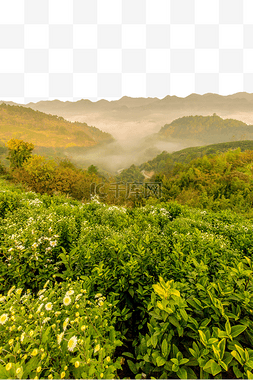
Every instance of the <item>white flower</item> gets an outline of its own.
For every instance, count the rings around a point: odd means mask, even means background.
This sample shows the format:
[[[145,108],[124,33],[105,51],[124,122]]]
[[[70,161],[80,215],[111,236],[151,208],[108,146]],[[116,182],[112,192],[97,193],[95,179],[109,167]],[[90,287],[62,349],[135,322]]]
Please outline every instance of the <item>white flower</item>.
[[[75,299],[75,301],[78,301],[82,296],[82,294],[78,294]]]
[[[33,243],[32,246],[33,250],[34,249],[38,247],[38,244],[37,243]]]
[[[21,335],[20,340],[22,343],[25,337],[25,333],[24,331]]]
[[[52,310],[53,304],[50,302],[45,305],[45,309],[49,311],[50,310]]]
[[[0,302],[3,302],[7,299],[5,298],[7,297],[3,296],[1,297],[0,298]]]
[[[42,323],[44,324],[50,320],[51,318],[50,317],[46,317],[43,321]]]
[[[55,247],[57,245],[57,241],[50,241],[50,245],[53,247]]]
[[[18,247],[17,245],[17,249],[22,250],[26,249],[25,248],[23,245],[19,245]]]
[[[44,304],[43,302],[38,308],[36,313],[39,313],[41,310]]]
[[[70,305],[71,302],[71,298],[69,296],[65,296],[63,300],[63,304],[66,306]]]
[[[66,295],[69,296],[74,294],[74,291],[72,290],[70,290],[66,292]]]
[[[39,291],[37,295],[39,296],[39,295],[43,294],[46,290],[47,289],[43,289]],[[44,286],[45,286],[45,285],[44,284]]]
[[[2,325],[6,323],[8,319],[8,315],[6,314],[2,314],[0,318],[0,324],[2,324]]]
[[[74,336],[68,341],[68,349],[69,351],[73,351],[77,344],[77,338],[78,337]]]

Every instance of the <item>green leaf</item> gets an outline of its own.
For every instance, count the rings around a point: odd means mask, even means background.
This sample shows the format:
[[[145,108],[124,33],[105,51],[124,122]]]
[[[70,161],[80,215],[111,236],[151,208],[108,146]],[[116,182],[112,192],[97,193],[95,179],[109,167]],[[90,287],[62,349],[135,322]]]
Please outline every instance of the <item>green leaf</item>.
[[[247,370],[247,378],[249,379],[253,379],[253,373]]]
[[[179,309],[179,311],[183,319],[186,321],[188,320],[188,316],[185,310],[186,309]]]
[[[202,366],[204,371],[208,371],[211,367],[211,364],[213,360],[212,359],[208,360],[205,364],[205,360],[202,358],[200,358],[199,363],[201,368]]]
[[[137,369],[135,364],[130,360],[127,360],[127,364],[128,364],[130,370],[136,375],[138,371],[138,369]]]
[[[51,327],[50,325],[46,330],[47,331],[43,332],[42,339],[42,343],[45,343],[48,339],[48,337]]]
[[[214,376],[220,372],[221,370],[221,369],[220,365],[216,363],[213,359],[210,359],[205,365],[203,368],[203,370],[207,372],[212,374]]]
[[[174,295],[178,297],[180,297],[180,292],[176,289],[170,289],[169,293],[170,291],[170,294]]]
[[[154,348],[156,348],[158,340],[157,335],[152,335],[151,338],[151,342]]]
[[[220,351],[220,357],[222,361],[225,351],[226,343],[226,339],[224,338],[219,342],[218,347]]]
[[[228,336],[226,332],[221,330],[218,328],[218,337],[221,338],[227,338]]]
[[[214,361],[211,363],[211,372],[213,376],[216,376],[220,371],[221,373],[221,366],[217,363]]]
[[[170,323],[176,327],[179,327],[180,326],[178,321],[174,316],[170,316],[168,319]]]
[[[232,356],[242,365],[243,365],[241,358],[237,351],[233,350],[231,353]]]
[[[246,363],[246,365],[250,367],[252,370],[253,368],[253,360],[248,360]]]
[[[220,359],[220,353],[219,352],[213,344],[212,347],[212,348],[215,356],[217,360]]]
[[[114,343],[115,339],[115,330],[113,329],[111,329],[109,333],[109,337],[112,343]]]
[[[207,318],[205,319],[201,322],[201,323],[200,327],[203,328],[204,328],[210,323],[211,319],[212,318]]]
[[[157,307],[161,310],[164,310],[164,305],[163,307],[162,302],[158,301],[157,303]]]
[[[166,362],[166,360],[160,356],[159,355],[156,359],[156,364],[157,362],[158,367],[163,366]]]
[[[228,371],[228,367],[227,367],[226,363],[221,360],[219,360],[219,364],[226,370],[224,371]]]
[[[3,379],[7,379],[11,376],[10,375],[2,365],[0,363],[0,378]]]
[[[233,326],[231,329],[231,334],[233,338],[238,336],[239,335],[245,330],[246,330],[248,326],[242,325],[236,325],[238,326]]]
[[[89,369],[89,376],[92,376],[96,371],[95,367],[92,365]]]
[[[195,351],[191,348],[189,348],[190,353],[191,353],[194,358],[198,358],[198,354],[195,352],[197,351]]]
[[[236,377],[240,379],[243,378],[243,373],[238,369],[237,365],[234,365],[233,368],[234,373]]]
[[[161,346],[162,354],[164,357],[167,357],[168,351],[168,344],[166,339],[164,339]]]
[[[177,372],[179,370],[179,366],[175,364],[173,364],[172,369],[173,372]]]
[[[187,378],[187,373],[186,369],[182,368],[180,368],[177,372],[177,376],[181,379],[187,379],[188,377]]]
[[[244,351],[245,355],[245,361],[248,362],[249,358],[249,354],[246,348],[245,349]]]
[[[208,344],[213,344],[218,342],[218,339],[216,338],[211,338],[209,339],[208,340]]]
[[[197,353],[199,354],[199,348],[197,344],[195,343],[197,342],[193,342],[192,346],[193,348],[196,352]]]
[[[230,335],[231,331],[231,326],[228,320],[227,320],[225,324],[225,329],[227,333],[227,335]]]
[[[198,330],[200,337],[201,342],[206,346],[207,344],[207,340],[206,336],[204,332],[200,330]]]
[[[122,355],[132,358],[134,358],[134,355],[132,353],[128,352],[123,352]]]
[[[185,358],[184,358],[180,360],[179,365],[183,365],[189,362],[189,359]]]
[[[235,347],[239,353],[242,359],[245,361],[245,353],[243,349],[239,346],[235,344]]]
[[[193,298],[193,299],[195,302],[200,308],[201,309],[202,309],[202,305],[200,301],[196,298]]]

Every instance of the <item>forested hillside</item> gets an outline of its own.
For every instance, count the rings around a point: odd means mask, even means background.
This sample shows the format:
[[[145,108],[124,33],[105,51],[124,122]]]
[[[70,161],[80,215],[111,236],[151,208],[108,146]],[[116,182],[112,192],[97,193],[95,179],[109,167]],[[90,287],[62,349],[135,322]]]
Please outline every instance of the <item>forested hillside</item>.
[[[241,152],[248,150],[253,150],[253,140],[248,140],[244,141],[238,141],[222,143],[207,145],[206,146],[192,147],[170,153],[165,151],[155,157],[154,159],[140,165],[139,170],[154,171],[157,173],[165,173],[171,171],[175,165],[179,164],[188,163],[193,159],[202,157],[205,155],[216,155],[227,151],[230,149],[234,150],[240,148]]]
[[[12,106],[4,104],[0,104],[0,141],[5,143],[12,138],[16,138],[28,141],[36,146],[56,148],[59,147],[91,147],[103,142],[109,142],[113,141],[112,136],[108,133],[103,132],[95,127],[91,127],[84,123],[77,122],[73,123],[65,120],[61,117],[50,115],[21,106]]]
[[[158,138],[163,139],[179,139],[183,141],[186,140],[196,140],[209,143],[227,142],[233,140],[244,140],[253,138],[253,126],[234,119],[223,119],[215,114],[212,116],[186,116],[175,120],[169,124],[165,124],[160,130],[157,135]]]
[[[162,171],[154,177],[155,180],[162,181],[163,185],[163,195],[165,200],[176,200],[196,207],[209,208],[214,210],[225,209],[230,209],[240,213],[247,213],[253,217],[253,151],[240,152],[240,148],[233,151],[229,151],[221,154],[209,156],[205,156],[195,159],[188,163],[176,165],[171,171],[166,172]]]

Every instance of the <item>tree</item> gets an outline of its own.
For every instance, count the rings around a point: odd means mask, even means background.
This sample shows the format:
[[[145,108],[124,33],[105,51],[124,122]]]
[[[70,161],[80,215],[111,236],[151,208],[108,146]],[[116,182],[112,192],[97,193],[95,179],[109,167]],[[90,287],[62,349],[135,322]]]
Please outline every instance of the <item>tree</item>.
[[[32,143],[28,143],[21,140],[16,139],[12,139],[7,142],[8,153],[8,157],[6,158],[10,160],[10,165],[12,169],[20,168],[24,165],[22,164],[27,161],[31,156],[31,154],[34,148],[34,146]]]
[[[98,170],[96,166],[92,165],[91,164],[88,168],[88,173],[91,174],[96,174],[97,175],[98,174]]]

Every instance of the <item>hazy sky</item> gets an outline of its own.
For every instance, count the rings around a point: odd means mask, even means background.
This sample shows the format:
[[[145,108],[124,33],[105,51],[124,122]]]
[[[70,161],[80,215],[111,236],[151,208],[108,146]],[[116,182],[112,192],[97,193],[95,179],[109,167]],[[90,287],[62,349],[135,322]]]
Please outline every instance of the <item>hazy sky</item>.
[[[0,100],[5,100],[26,103],[32,101],[60,99],[73,101],[85,98],[95,101],[103,98],[110,100],[118,99],[125,95],[135,97],[155,97],[162,98],[168,95],[186,96],[195,92],[200,94],[212,92],[224,95],[242,91],[253,92],[253,0],[0,0]]]

